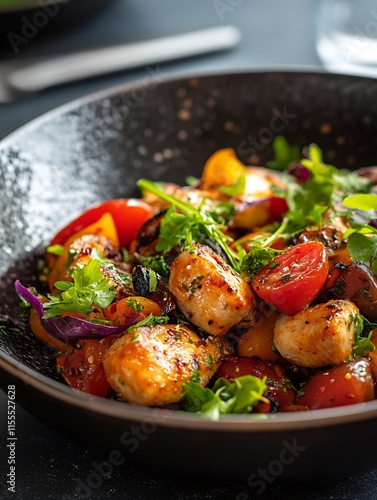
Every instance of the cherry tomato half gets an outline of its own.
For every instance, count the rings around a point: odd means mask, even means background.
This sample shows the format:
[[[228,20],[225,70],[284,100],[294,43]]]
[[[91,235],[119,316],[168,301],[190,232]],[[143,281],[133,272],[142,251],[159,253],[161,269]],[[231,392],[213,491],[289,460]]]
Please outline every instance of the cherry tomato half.
[[[101,339],[80,340],[81,348],[68,355],[59,357],[56,360],[57,366],[67,384],[74,389],[98,396],[105,397],[110,392],[111,387],[106,377],[103,365],[103,359],[111,344],[116,336],[114,335]]]
[[[334,407],[360,403],[375,399],[371,365],[368,359],[364,358],[359,358],[348,363],[343,364],[325,371],[320,372],[311,377],[303,389],[304,395],[299,398],[297,402],[300,405],[307,406],[309,410]]]
[[[50,244],[53,245],[57,244],[64,245],[68,238],[88,226],[96,222],[103,214],[108,213],[112,215],[118,234],[120,245],[122,247],[127,247],[136,237],[139,230],[143,223],[153,215],[153,210],[146,202],[136,199],[114,199],[95,205],[81,213],[78,217],[69,223],[55,235]]]
[[[325,249],[322,243],[318,242],[307,242],[290,248],[278,256],[261,270],[253,281],[252,284],[254,291],[267,303],[275,307],[282,313],[289,315],[294,315],[310,304],[318,294],[322,288],[327,277],[329,268],[328,260]]]

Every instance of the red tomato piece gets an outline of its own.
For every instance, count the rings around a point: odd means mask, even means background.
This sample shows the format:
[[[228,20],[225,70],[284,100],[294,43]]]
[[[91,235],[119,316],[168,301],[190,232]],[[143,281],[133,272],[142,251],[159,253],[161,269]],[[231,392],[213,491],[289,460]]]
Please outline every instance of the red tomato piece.
[[[136,199],[114,199],[95,205],[81,213],[78,217],[69,223],[55,235],[50,244],[53,245],[57,244],[64,245],[68,238],[100,219],[103,214],[108,213],[112,215],[118,234],[120,245],[122,247],[127,247],[136,237],[140,228],[144,222],[153,216],[153,210],[146,202]]]
[[[76,350],[71,354],[56,358],[57,365],[64,379],[69,386],[77,390],[101,397],[106,397],[112,388],[107,380],[103,366],[103,359],[111,344],[117,336],[112,336],[101,339],[80,340],[81,348]]]
[[[343,364],[325,371],[319,372],[309,379],[303,389],[304,395],[298,398],[297,404],[307,406],[309,410],[349,405],[364,402],[375,399],[374,386],[371,364],[367,358],[359,358],[348,363]]]
[[[310,304],[318,294],[322,288],[328,275],[329,267],[327,255],[324,247],[322,243],[314,241],[293,246],[278,256],[261,270],[253,281],[252,284],[254,291],[267,303],[275,307],[282,313],[289,315],[294,315]]]
[[[255,357],[229,357],[224,360],[216,373],[216,378],[223,377],[232,382],[234,378],[246,375],[252,375],[259,378],[267,377],[267,382],[268,394],[278,402],[279,406],[279,410],[281,411],[294,402],[296,394],[287,377],[283,368],[278,364]]]

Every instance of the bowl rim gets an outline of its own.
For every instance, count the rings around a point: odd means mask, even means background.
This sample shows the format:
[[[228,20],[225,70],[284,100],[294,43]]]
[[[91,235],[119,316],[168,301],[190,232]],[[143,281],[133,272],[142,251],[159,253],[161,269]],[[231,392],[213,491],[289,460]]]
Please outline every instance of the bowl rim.
[[[369,420],[377,417],[377,400],[358,404],[326,409],[270,414],[266,416],[262,414],[230,415],[225,418],[215,421],[206,419],[199,415],[188,412],[138,406],[90,395],[86,393],[74,390],[63,383],[50,378],[26,366],[0,350],[0,372],[3,370],[18,381],[57,401],[65,403],[72,407],[88,412],[92,411],[105,417],[127,421],[136,421],[140,422],[152,420],[157,425],[171,428],[200,430],[204,431],[221,432],[227,431],[245,433],[276,432],[281,431],[310,429],[328,427]],[[23,401],[17,401],[22,405]]]
[[[250,69],[208,70],[197,71],[193,74],[192,71],[185,71],[175,72],[171,74],[162,74],[162,81],[158,86],[166,85],[180,81],[185,82],[191,79],[205,79],[221,77],[258,76],[269,75],[294,76],[301,77],[305,76],[319,77],[329,79],[343,78],[352,82],[367,82],[377,85],[377,79],[371,77],[342,73],[330,72],[323,68],[314,66],[301,67],[277,67],[271,68],[262,67]],[[12,140],[15,136],[40,125],[47,121],[52,117],[56,116],[74,109],[81,105],[85,105],[93,103],[101,99],[110,98],[115,95],[130,91],[153,79],[153,77],[143,77],[132,81],[111,85],[102,89],[79,96],[46,110],[27,120],[8,132],[2,137],[0,137],[0,148],[7,147],[7,142]]]
[[[194,413],[144,407],[109,400],[74,390],[64,384],[28,367],[0,349],[0,372],[4,371],[17,380],[56,400],[86,411],[93,411],[104,416],[125,421],[140,421],[153,419],[156,424],[164,427],[216,432],[258,433],[321,428],[369,420],[377,417],[377,400],[346,406],[300,412],[292,412],[264,415],[231,415],[217,421],[208,420]],[[16,128],[0,140],[0,150],[5,148],[20,135],[39,126],[52,118],[84,105],[89,104],[127,92],[139,86],[146,78],[109,87],[78,97],[44,112]],[[328,72],[315,69],[301,70],[284,68],[284,70],[263,68],[253,70],[207,71],[192,73],[181,73],[164,76],[160,86],[180,82],[186,82],[192,78],[199,79],[222,77],[281,75],[302,77],[318,76],[328,79],[341,77],[351,82],[368,81],[377,85],[377,81],[368,77]],[[18,401],[21,406],[23,401]]]

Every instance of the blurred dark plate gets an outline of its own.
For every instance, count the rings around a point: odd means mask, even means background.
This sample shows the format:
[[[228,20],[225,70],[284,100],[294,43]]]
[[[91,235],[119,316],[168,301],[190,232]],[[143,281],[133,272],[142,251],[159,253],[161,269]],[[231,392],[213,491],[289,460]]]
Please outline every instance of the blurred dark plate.
[[[377,401],[335,409],[273,415],[265,420],[247,416],[232,417],[220,422],[209,422],[191,414],[155,410],[97,398],[73,391],[61,383],[54,370],[53,353],[33,338],[21,313],[12,282],[18,277],[26,285],[37,284],[36,270],[41,248],[63,224],[89,205],[103,199],[136,195],[135,181],[142,176],[157,180],[183,181],[188,174],[199,175],[206,158],[218,148],[233,147],[244,162],[261,163],[272,157],[271,142],[277,133],[302,146],[315,141],[324,151],[326,160],[342,167],[356,168],[375,163],[377,154],[377,81],[362,78],[312,73],[267,73],[213,75],[196,78],[145,81],[113,89],[81,99],[50,112],[13,133],[0,144],[0,305],[0,382],[5,391],[8,384],[15,384],[17,402],[42,421],[92,446],[118,451],[134,463],[188,475],[214,476],[220,479],[240,478],[251,483],[263,468],[284,479],[301,480],[347,475],[377,467]]]

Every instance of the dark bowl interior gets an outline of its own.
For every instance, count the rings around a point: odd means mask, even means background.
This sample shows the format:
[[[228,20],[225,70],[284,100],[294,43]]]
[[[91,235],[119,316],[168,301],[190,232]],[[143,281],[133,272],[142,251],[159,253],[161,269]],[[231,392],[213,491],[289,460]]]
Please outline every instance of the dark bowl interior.
[[[278,133],[302,147],[314,141],[324,150],[326,162],[352,169],[375,163],[377,140],[377,81],[362,78],[312,73],[266,73],[215,75],[162,81],[154,79],[106,91],[74,102],[49,113],[16,131],[0,144],[0,353],[1,387],[14,382],[17,387],[17,401],[34,415],[60,430],[83,440],[88,444],[130,452],[131,460],[153,467],[248,479],[259,468],[283,463],[279,474],[289,479],[313,479],[364,470],[377,466],[373,445],[377,440],[377,402],[331,410],[322,410],[310,413],[278,415],[267,420],[256,420],[250,416],[230,419],[223,422],[207,422],[193,415],[143,409],[74,392],[61,382],[54,369],[54,351],[44,346],[31,335],[12,285],[17,277],[26,285],[38,285],[37,268],[43,247],[57,229],[89,205],[105,199],[139,195],[134,185],[139,177],[182,182],[188,174],[199,175],[206,159],[218,148],[233,147],[243,162],[262,164],[272,157],[272,140]],[[233,460],[213,463],[213,458],[225,450]],[[145,439],[133,437],[132,425],[142,427]],[[284,466],[283,457],[290,453],[292,460]],[[363,437],[367,435],[369,446],[360,436],[361,421]]]

